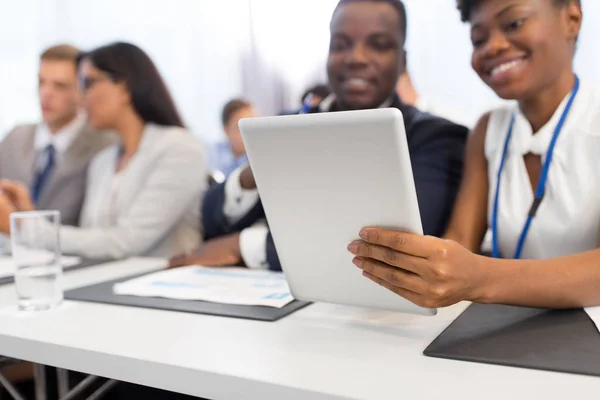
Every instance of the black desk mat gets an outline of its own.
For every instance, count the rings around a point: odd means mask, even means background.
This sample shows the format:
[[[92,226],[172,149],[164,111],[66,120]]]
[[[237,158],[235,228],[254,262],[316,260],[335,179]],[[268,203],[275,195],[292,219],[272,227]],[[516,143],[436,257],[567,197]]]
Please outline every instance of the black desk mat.
[[[507,366],[596,376],[600,376],[600,334],[593,322],[582,309],[572,310],[546,310],[496,305],[473,304],[448,327],[424,352],[426,356]]]
[[[306,306],[311,303],[295,300],[281,309],[262,306],[250,306],[225,304],[200,301],[170,299],[151,297],[143,297],[114,294],[113,289],[114,284],[129,280],[143,275],[138,275],[97,284],[68,291],[64,294],[66,299],[107,304],[174,311],[254,320],[272,322],[276,321]]]

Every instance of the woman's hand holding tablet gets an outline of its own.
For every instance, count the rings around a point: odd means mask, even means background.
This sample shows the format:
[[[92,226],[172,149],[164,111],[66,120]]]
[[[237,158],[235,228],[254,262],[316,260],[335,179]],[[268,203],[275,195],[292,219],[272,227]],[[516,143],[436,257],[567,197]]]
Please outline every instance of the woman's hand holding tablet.
[[[487,277],[484,268],[479,267],[480,257],[454,242],[434,237],[417,235],[379,228],[365,228],[359,232],[362,240],[351,242],[347,249],[355,255],[354,264],[363,270],[363,275],[393,292],[422,307],[431,308],[446,307],[464,300],[484,302],[487,286]]]

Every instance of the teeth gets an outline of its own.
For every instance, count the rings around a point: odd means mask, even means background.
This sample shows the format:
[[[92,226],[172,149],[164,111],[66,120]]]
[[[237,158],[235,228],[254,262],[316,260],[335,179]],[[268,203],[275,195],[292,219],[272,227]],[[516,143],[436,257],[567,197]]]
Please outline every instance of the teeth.
[[[490,74],[492,76],[505,72],[515,67],[520,63],[523,61],[519,59],[520,60],[516,60],[502,64],[492,70]]]
[[[348,85],[355,86],[367,86],[368,84],[368,82],[366,80],[358,78],[352,78],[347,81]]]

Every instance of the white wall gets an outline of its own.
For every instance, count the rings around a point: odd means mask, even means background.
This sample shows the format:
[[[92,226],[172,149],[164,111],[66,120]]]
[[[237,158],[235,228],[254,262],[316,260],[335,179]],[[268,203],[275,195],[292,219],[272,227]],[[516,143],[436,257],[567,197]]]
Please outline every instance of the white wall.
[[[42,49],[58,42],[69,42],[85,50],[116,40],[126,40],[141,46],[153,58],[171,90],[186,123],[196,134],[209,141],[217,140],[221,134],[219,115],[222,105],[230,98],[239,95],[242,85],[242,49],[247,48],[248,9],[246,0],[222,0],[216,1],[176,0],[172,3],[161,0],[112,0],[92,1],[70,0],[0,0],[1,17],[0,26],[0,128],[3,133],[16,123],[37,120],[39,115],[36,93],[38,56]]]
[[[8,0],[0,0],[0,33],[0,137],[16,122],[34,120],[38,118],[39,113],[36,95],[38,58],[40,49],[40,44],[45,38],[54,36],[55,15],[53,7],[48,7],[50,3],[42,3],[38,1],[26,0],[15,2]]]
[[[325,66],[329,44],[329,21],[338,0],[305,0],[300,2],[280,0],[251,0],[252,30],[252,46],[245,65],[244,92],[259,105],[260,110],[271,115],[286,109],[300,108],[299,98],[306,89],[316,83],[326,83],[327,79]]]
[[[126,40],[140,45],[153,57],[172,91],[186,122],[195,133],[210,142],[221,138],[219,115],[222,106],[229,98],[244,94],[257,102],[264,113],[272,114],[284,108],[297,106],[298,97],[308,85],[325,80],[325,62],[328,44],[328,22],[337,0],[306,0],[299,2],[284,0],[104,0],[100,1],[74,0],[0,0],[0,136],[17,122],[37,121],[39,114],[36,93],[38,55],[43,48],[58,42],[71,42],[86,49],[114,40]],[[429,101],[442,105],[449,105],[474,121],[484,112],[498,103],[495,95],[480,82],[470,67],[470,44],[467,24],[461,24],[454,0],[406,0],[409,16],[409,66],[418,90]],[[596,49],[596,40],[600,35],[600,1],[584,1],[585,21],[575,66],[583,79],[600,82],[600,57]]]
[[[161,0],[104,0],[100,1],[58,0],[63,12],[59,18],[66,23],[59,24],[57,41],[76,40],[76,44],[86,49],[117,40],[126,40],[134,43],[146,50],[158,66],[171,90],[186,124],[197,134],[210,140],[220,134],[219,112],[221,107],[230,97],[238,95],[241,84],[241,63],[240,40],[247,30],[248,13],[245,1],[235,0],[211,1],[208,8],[206,2],[194,0],[179,0],[168,2]],[[123,17],[130,15],[140,15],[133,21]],[[229,21],[225,26],[222,21]]]

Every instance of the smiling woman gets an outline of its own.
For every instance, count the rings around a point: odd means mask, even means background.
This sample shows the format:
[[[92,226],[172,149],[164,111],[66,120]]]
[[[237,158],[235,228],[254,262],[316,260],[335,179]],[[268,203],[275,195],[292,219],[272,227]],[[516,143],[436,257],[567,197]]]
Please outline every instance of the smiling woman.
[[[463,181],[445,240],[411,235],[374,228],[361,231],[361,240],[348,247],[357,257],[355,261],[367,277],[418,304],[430,307],[446,306],[462,300],[558,308],[600,305],[600,250],[597,250],[600,222],[600,90],[577,77],[573,69],[573,59],[583,17],[580,0],[464,0],[459,2],[463,20],[470,22],[473,48],[472,66],[482,80],[502,98],[516,100],[518,105],[492,111],[481,119],[471,136],[468,144]],[[494,259],[476,255],[488,225],[492,228]],[[502,260],[498,258],[528,259],[524,260]]]
[[[502,98],[521,100],[525,97],[531,97],[547,88],[555,86],[561,99],[560,93],[571,89],[574,81],[572,67],[576,41],[581,25],[579,1],[553,0],[537,0],[528,2],[510,1],[487,5],[487,2],[468,0],[462,7],[463,17],[468,17],[471,23],[471,37],[474,49],[472,59],[473,68],[483,81]],[[572,20],[578,16],[564,17],[569,10],[579,11],[579,22]],[[490,54],[490,46],[500,54]],[[565,34],[569,35],[569,42],[565,44]],[[560,84],[554,85],[556,78],[561,79]]]
[[[476,128],[470,144],[470,159],[474,161],[463,185],[464,190],[458,203],[447,236],[477,251],[488,221],[493,230],[495,253],[512,258],[518,247],[525,258],[544,258],[569,254],[594,248],[600,217],[600,208],[593,206],[585,210],[575,205],[586,197],[579,197],[587,181],[568,178],[575,172],[582,178],[595,176],[600,171],[592,160],[597,158],[587,151],[594,149],[596,124],[589,122],[600,119],[598,104],[600,94],[596,88],[586,84],[580,85],[572,66],[576,42],[581,27],[582,13],[579,1],[535,0],[483,1],[464,1],[461,11],[470,21],[473,47],[472,66],[482,80],[502,98],[517,100],[519,108],[507,107],[484,116]],[[528,216],[538,213],[528,232],[521,232]],[[480,174],[486,185],[476,184],[476,174]],[[581,145],[589,150],[575,152]],[[473,219],[473,209],[478,210],[479,215]],[[483,194],[477,200],[475,192]],[[592,203],[600,199],[588,198]]]

